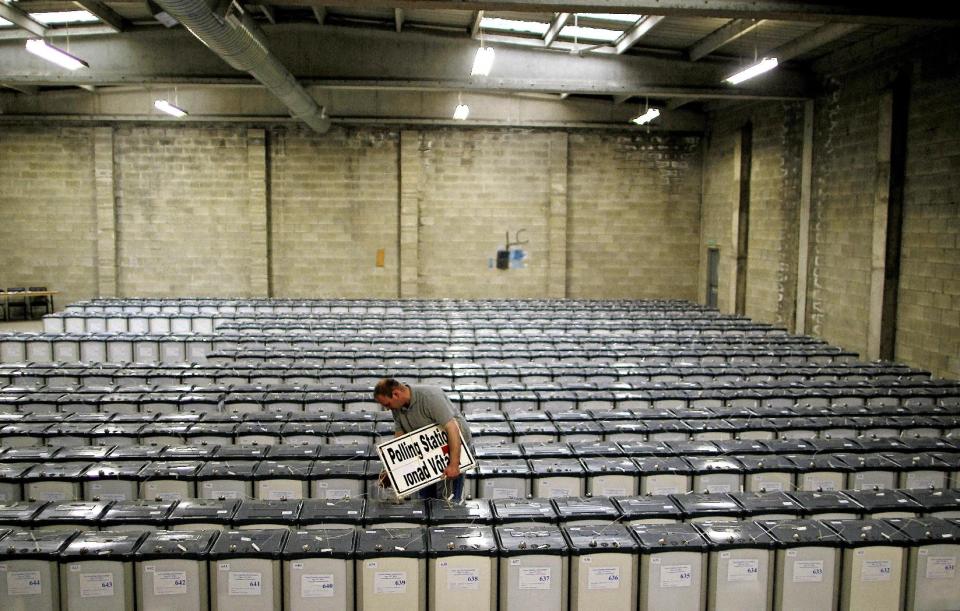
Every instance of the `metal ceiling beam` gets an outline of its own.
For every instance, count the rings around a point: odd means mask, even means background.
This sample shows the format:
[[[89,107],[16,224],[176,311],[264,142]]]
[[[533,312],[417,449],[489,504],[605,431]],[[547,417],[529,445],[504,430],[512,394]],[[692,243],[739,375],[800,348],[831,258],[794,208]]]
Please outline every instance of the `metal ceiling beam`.
[[[123,32],[129,27],[130,23],[107,5],[99,0],[74,0],[74,4],[87,11],[92,14],[111,27],[117,32]]]
[[[628,30],[623,34],[616,44],[616,54],[622,54],[634,45],[665,18],[661,16],[650,16],[649,15],[640,19]]]
[[[566,24],[571,15],[570,13],[557,13],[549,28],[545,34],[543,41],[545,47],[550,47],[557,37],[560,32]]]
[[[792,0],[718,0],[693,2],[687,0],[527,0],[364,0],[364,6],[414,9],[511,11],[528,12],[587,12],[630,13],[670,16],[697,16],[739,19],[771,19],[821,22],[834,21],[893,25],[914,24],[939,26],[960,24],[960,8],[953,2],[926,1],[920,6],[916,3],[865,2],[854,0],[831,2]],[[284,6],[309,6],[318,4],[320,0],[284,0]],[[356,6],[356,0],[322,0],[323,4],[341,6]],[[118,0],[133,2],[140,0]]]
[[[779,62],[784,62],[838,39],[862,27],[858,24],[828,24],[814,30],[766,53],[767,57],[776,57]]]
[[[468,93],[462,95],[464,102],[470,105],[471,113],[466,125],[591,128],[628,130],[634,127],[628,122],[636,113],[632,107],[615,107],[604,100],[562,100],[557,95],[529,94],[504,96]],[[111,120],[120,121],[151,120],[170,121],[155,113],[150,115],[157,92],[143,89],[111,88],[89,93],[70,90],[45,92],[34,98],[9,94],[4,100],[4,113],[0,115],[0,122],[22,120],[30,117],[42,120]],[[458,92],[310,91],[327,106],[345,109],[331,120],[335,123],[382,124],[465,125],[451,120],[450,109],[458,100]],[[190,110],[189,121],[291,122],[283,106],[263,88],[213,88],[180,87],[179,102]],[[685,111],[667,116],[657,128],[693,132],[703,131],[704,116],[700,113]]]
[[[765,20],[736,19],[730,22],[700,40],[688,49],[687,54],[690,61],[696,61],[708,55],[714,51],[732,42],[758,27]]]
[[[0,0],[0,16],[13,24],[35,36],[44,37],[47,32],[47,28],[42,24],[36,21],[26,12],[17,7]]]
[[[274,6],[270,5],[260,5],[261,11],[266,18],[272,25],[277,23],[275,14],[275,10]]]
[[[480,32],[480,25],[482,21],[484,14],[484,10],[479,10],[475,12],[472,23],[470,33],[472,38],[477,38]]]
[[[812,81],[802,73],[785,69],[769,74],[762,88],[722,86],[728,66],[678,59],[592,53],[580,58],[567,53],[512,47],[497,48],[497,62],[489,77],[470,78],[477,43],[465,37],[441,37],[410,31],[398,37],[394,32],[325,25],[323,36],[316,36],[316,26],[305,24],[284,24],[262,28],[272,53],[299,81],[335,87],[358,88],[564,93],[599,95],[704,95],[710,97],[801,99],[812,95]],[[5,82],[33,84],[83,84],[108,85],[165,82],[170,83],[232,83],[249,81],[249,75],[231,68],[185,30],[156,28],[138,31],[136,36],[79,37],[71,40],[71,51],[88,61],[91,68],[69,74],[25,57],[19,41],[0,42],[0,71]]]
[[[314,6],[312,9],[315,18],[319,25],[324,25],[325,20],[327,12],[325,6]]]

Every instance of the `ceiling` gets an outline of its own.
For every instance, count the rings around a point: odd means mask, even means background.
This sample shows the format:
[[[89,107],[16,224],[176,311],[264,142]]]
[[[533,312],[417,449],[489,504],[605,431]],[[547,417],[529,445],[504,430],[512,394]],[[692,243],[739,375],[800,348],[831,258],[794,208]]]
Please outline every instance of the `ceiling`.
[[[215,27],[240,28],[292,83],[334,123],[450,124],[458,102],[471,107],[467,124],[622,128],[649,106],[662,110],[650,129],[701,131],[705,111],[753,100],[796,100],[816,96],[817,72],[824,69],[825,58],[842,49],[871,54],[960,24],[960,15],[952,3],[921,3],[921,7],[858,2],[619,0],[469,2],[464,0],[352,1],[287,0],[256,2],[239,0],[123,0],[0,0],[0,119],[174,120],[153,109],[153,99],[165,98],[190,112],[185,121],[293,121],[291,104],[248,72],[234,67],[209,39],[204,43],[170,17],[169,2],[193,2],[217,20]],[[39,37],[87,62],[89,67],[70,72],[25,52],[25,40]],[[772,71],[735,86],[723,79],[765,57],[777,57],[781,65]],[[496,50],[489,76],[471,76],[474,57],[481,44]]]

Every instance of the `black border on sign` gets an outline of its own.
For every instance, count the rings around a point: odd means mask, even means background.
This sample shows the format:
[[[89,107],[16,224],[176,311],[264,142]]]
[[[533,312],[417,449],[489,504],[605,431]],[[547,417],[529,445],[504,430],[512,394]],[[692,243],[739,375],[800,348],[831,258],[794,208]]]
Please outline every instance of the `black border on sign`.
[[[391,482],[392,488],[397,498],[403,498],[426,487],[437,483],[437,481],[431,481],[428,483],[422,483],[413,488],[407,490],[401,495],[398,491],[397,483],[390,468],[387,468],[387,462],[384,455],[383,447],[395,442],[400,439],[412,436],[431,429],[437,429],[443,432],[443,427],[436,424],[430,424],[410,432],[399,437],[395,437],[376,446],[377,452],[386,473]],[[461,473],[472,470],[476,467],[476,462],[474,457],[463,437],[462,431],[460,431],[461,447]],[[467,463],[463,464],[464,456],[468,459]]]

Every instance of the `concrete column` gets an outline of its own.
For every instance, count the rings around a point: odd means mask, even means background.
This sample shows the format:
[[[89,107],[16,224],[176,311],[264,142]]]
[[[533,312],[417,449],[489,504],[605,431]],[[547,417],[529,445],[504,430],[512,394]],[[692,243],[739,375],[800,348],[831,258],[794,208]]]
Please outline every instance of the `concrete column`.
[[[797,281],[795,321],[794,332],[801,335],[806,333],[806,319],[809,264],[810,236],[810,219],[812,196],[812,163],[813,141],[814,101],[810,100],[805,103],[804,114],[801,174],[801,187],[798,234]]]
[[[264,129],[252,129],[247,129],[247,154],[248,158],[247,169],[251,226],[249,247],[249,291],[251,297],[272,297],[272,289],[270,279],[270,209],[268,181],[267,135]]]
[[[419,237],[420,205],[423,198],[421,151],[422,135],[419,130],[402,130],[400,136],[400,164],[399,238],[399,298],[412,299],[419,297]]]
[[[568,182],[568,133],[555,133],[550,135],[549,152],[549,187],[548,236],[547,297],[552,298],[565,298],[567,294],[567,204]]]
[[[746,302],[749,226],[750,180],[752,157],[752,126],[748,123],[738,131],[734,151],[734,162],[733,191],[734,212],[732,219],[731,244],[735,250],[734,281],[731,286],[730,303],[735,314],[742,315],[746,314]]]
[[[878,117],[878,141],[875,192],[873,211],[869,315],[867,345],[867,358],[874,360],[892,360],[895,355],[897,300],[899,289],[899,276],[906,146],[907,116],[909,85],[905,77],[896,79],[890,90],[881,94]]]
[[[97,268],[97,297],[118,297],[117,256],[117,221],[114,164],[114,140],[112,127],[98,127],[93,129],[94,161],[94,187],[96,211]]]

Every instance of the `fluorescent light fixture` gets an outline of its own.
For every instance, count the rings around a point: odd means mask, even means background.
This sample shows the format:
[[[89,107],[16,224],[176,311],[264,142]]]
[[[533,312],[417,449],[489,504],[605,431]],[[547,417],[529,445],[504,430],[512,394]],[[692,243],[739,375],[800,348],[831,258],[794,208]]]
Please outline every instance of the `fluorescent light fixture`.
[[[491,47],[480,47],[477,51],[474,61],[471,74],[474,76],[489,76],[495,57],[495,50]]]
[[[453,119],[458,120],[466,120],[469,115],[469,107],[461,102],[456,108],[453,115]]]
[[[27,51],[32,53],[48,61],[70,70],[75,70],[89,66],[86,62],[63,51],[53,46],[49,45],[44,41],[40,39],[31,39],[26,42],[25,47]]]
[[[186,116],[188,113],[181,108],[170,103],[166,100],[158,99],[154,103],[154,107],[158,110],[178,118]]]
[[[602,21],[626,23],[634,23],[644,16],[643,15],[637,14],[600,13],[577,13],[578,17]]]
[[[762,61],[744,69],[725,79],[725,82],[735,85],[754,77],[774,69],[778,64],[777,58],[764,58]]]
[[[542,36],[549,30],[550,24],[541,22],[484,17],[481,21],[480,28],[484,30],[493,30],[506,32],[534,34]]]
[[[56,25],[74,23],[90,23],[100,21],[97,17],[85,10],[77,10],[75,11],[45,12],[30,13],[31,18],[45,25]]]
[[[612,42],[618,39],[623,33],[622,31],[598,28],[568,25],[562,28],[558,37],[572,39],[597,41],[602,42]]]
[[[638,125],[643,125],[650,122],[660,116],[660,110],[656,108],[648,108],[644,114],[638,116],[631,120],[634,123]]]

